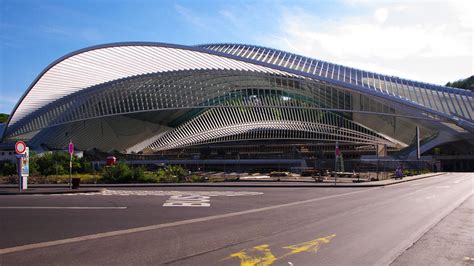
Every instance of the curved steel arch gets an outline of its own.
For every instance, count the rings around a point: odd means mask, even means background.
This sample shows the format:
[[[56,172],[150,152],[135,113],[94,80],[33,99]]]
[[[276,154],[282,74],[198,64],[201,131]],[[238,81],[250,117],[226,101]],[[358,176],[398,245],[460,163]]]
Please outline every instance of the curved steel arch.
[[[385,144],[391,147],[396,145],[375,132],[333,113],[318,110],[296,109],[285,109],[254,107],[249,106],[244,109],[240,107],[228,108],[219,107],[213,108],[197,116],[185,123],[161,136],[147,147],[156,150],[164,150],[211,143],[223,138],[227,141],[232,141],[254,139],[304,139],[321,140],[336,139],[342,142],[362,144]],[[258,132],[253,136],[241,138],[237,135],[252,135],[252,130]]]

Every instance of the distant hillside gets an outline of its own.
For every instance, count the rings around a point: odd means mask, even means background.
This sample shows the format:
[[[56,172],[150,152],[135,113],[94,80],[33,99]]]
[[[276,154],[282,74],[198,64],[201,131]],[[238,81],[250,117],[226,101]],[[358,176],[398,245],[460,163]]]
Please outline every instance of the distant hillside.
[[[0,113],[0,123],[6,123],[8,119],[9,115],[8,114]]]
[[[474,75],[467,78],[452,82],[449,82],[445,85],[447,86],[459,88],[466,89],[473,91],[474,91]]]

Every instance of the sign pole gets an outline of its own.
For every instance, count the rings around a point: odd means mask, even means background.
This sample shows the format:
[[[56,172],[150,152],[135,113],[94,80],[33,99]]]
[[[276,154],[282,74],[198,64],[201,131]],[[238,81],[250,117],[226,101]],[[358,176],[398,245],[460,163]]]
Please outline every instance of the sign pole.
[[[74,146],[71,140],[68,146],[68,151],[70,155],[69,173],[70,181],[69,179],[70,189],[72,189],[72,158],[74,151]]]
[[[17,158],[17,165],[18,178],[19,183],[18,181],[19,188],[18,186],[20,192],[22,191],[23,185],[23,178],[21,173],[22,163],[22,158],[21,154],[16,156]]]
[[[70,158],[69,171],[69,175],[70,179],[69,181],[71,190],[72,188],[72,154],[70,154]]]
[[[339,146],[338,141],[336,141],[335,154],[335,162],[334,179],[334,184],[336,187],[337,183],[337,178],[338,162],[340,154]]]

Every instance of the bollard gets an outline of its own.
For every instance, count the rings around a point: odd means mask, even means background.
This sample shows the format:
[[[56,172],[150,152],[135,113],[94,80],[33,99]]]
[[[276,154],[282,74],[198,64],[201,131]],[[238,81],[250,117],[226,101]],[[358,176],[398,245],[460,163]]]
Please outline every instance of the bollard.
[[[78,189],[80,184],[80,178],[72,178],[72,182],[71,180],[72,185],[71,188],[74,189]]]

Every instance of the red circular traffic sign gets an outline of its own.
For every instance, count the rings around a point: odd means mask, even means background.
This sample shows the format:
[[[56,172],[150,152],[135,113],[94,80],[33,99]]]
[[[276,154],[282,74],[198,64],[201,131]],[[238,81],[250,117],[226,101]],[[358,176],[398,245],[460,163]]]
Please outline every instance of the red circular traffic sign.
[[[26,146],[25,142],[21,141],[17,141],[15,145],[15,150],[17,154],[21,154],[25,153],[26,149],[27,146]]]

